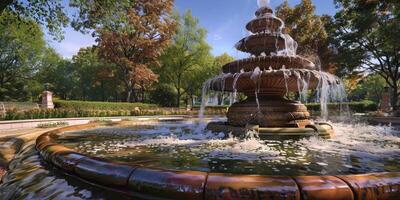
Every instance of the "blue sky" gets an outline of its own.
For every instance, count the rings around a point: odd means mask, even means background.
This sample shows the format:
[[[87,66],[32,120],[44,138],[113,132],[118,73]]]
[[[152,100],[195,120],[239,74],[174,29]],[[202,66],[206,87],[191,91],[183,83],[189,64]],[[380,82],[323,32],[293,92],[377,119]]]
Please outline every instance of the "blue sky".
[[[246,23],[250,21],[254,16],[254,12],[258,8],[256,0],[175,0],[175,9],[182,13],[186,10],[190,9],[193,15],[198,18],[201,26],[208,30],[207,40],[212,48],[212,53],[215,55],[219,55],[225,52],[229,53],[232,57],[242,57],[242,55],[233,47],[235,43],[248,34],[245,28]],[[80,48],[90,46],[96,43],[94,38],[89,35],[84,35],[75,31],[71,28],[66,28],[65,39],[61,42],[52,41],[49,36],[47,39],[50,45],[61,55],[66,58],[70,58],[78,52]],[[316,7],[316,11],[318,15],[325,14],[334,15],[335,11],[333,0],[313,0]],[[270,7],[275,8],[284,1],[282,0],[271,0]],[[301,0],[289,0],[289,4],[293,6],[299,3]]]

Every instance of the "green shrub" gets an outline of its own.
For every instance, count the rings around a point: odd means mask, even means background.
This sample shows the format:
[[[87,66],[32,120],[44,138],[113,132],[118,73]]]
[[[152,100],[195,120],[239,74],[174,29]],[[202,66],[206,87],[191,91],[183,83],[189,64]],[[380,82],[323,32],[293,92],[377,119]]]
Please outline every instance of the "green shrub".
[[[378,109],[378,105],[375,102],[366,100],[365,101],[355,102],[341,103],[343,104],[335,103],[329,103],[328,105],[328,109],[331,110],[339,110],[342,105],[342,108],[348,106],[349,110],[353,112],[366,112],[375,111]],[[318,112],[320,111],[320,104],[318,103],[310,103],[306,104],[307,108],[311,111]]]
[[[172,107],[176,105],[176,99],[177,93],[175,88],[167,84],[159,84],[155,89],[155,90],[150,93],[150,98],[152,101],[152,103],[154,103],[163,107]]]
[[[54,103],[56,108],[62,109],[73,110],[134,110],[135,108],[146,109],[154,108],[158,107],[154,104],[136,103],[105,102],[101,102],[79,101],[71,101],[59,100],[55,100]]]

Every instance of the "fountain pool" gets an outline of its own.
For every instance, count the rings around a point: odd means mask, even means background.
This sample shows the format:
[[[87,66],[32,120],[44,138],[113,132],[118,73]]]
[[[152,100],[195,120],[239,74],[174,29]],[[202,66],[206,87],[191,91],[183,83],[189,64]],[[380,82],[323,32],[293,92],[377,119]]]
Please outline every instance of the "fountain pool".
[[[396,199],[400,191],[400,134],[396,128],[387,126],[373,126],[362,123],[332,123],[336,129],[335,135],[328,139],[324,139],[317,136],[287,139],[259,139],[256,132],[249,132],[246,138],[235,138],[225,134],[203,130],[207,122],[225,120],[220,118],[203,120],[175,118],[173,121],[161,119],[146,121],[140,120],[126,121],[111,125],[101,124],[90,124],[63,128],[43,134],[33,143],[28,143],[10,164],[9,169],[0,186],[0,196],[10,199],[178,199],[317,199],[327,199]]]

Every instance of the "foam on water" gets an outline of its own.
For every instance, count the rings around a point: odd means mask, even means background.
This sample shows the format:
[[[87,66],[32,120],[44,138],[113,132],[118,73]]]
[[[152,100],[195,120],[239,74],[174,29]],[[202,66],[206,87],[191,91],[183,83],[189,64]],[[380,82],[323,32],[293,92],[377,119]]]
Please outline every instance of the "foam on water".
[[[148,147],[155,148],[168,148],[172,150],[179,146],[186,146],[186,150],[195,154],[201,152],[202,156],[206,158],[211,158],[241,160],[253,160],[283,162],[287,162],[289,149],[297,149],[294,156],[289,159],[297,162],[306,159],[306,155],[311,152],[322,154],[343,156],[360,155],[364,158],[379,157],[384,156],[388,157],[393,156],[399,157],[400,153],[400,132],[389,126],[373,126],[360,123],[352,124],[338,123],[334,123],[335,134],[332,139],[324,139],[316,137],[312,137],[299,140],[286,140],[282,141],[268,140],[262,140],[258,138],[257,134],[249,132],[245,139],[234,138],[230,134],[227,138],[224,133],[213,133],[209,131],[204,131],[205,124],[201,123],[193,127],[188,126],[179,126],[178,128],[166,127],[156,127],[151,133],[141,130],[137,130],[135,134],[144,134],[137,138],[129,138],[119,142],[108,141],[108,143],[90,147],[89,150],[93,153],[106,149],[108,151],[117,151],[123,148]],[[106,131],[113,134],[118,133],[127,134],[119,129],[98,129],[97,132]],[[276,148],[281,145],[284,148]],[[129,133],[133,134],[134,130]]]
[[[326,140],[315,137],[299,141],[299,145],[303,145],[312,150],[343,155],[356,154],[361,154],[384,155],[388,156],[393,155],[400,156],[400,132],[389,126],[373,126],[361,123],[350,124],[340,123],[335,123],[335,135],[332,139]]]

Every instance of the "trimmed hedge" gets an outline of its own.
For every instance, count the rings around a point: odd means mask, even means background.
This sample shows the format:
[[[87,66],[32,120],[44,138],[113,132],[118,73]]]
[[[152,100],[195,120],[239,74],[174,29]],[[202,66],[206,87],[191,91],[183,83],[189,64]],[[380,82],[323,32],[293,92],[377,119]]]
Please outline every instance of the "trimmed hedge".
[[[341,106],[344,107],[348,106],[350,110],[350,111],[355,112],[361,112],[359,113],[374,111],[378,110],[378,106],[375,102],[366,100],[367,101],[353,102],[349,102],[340,104],[338,103],[329,103],[328,105],[328,109],[331,110],[339,110]],[[306,104],[307,108],[309,108],[307,109],[313,112],[319,112],[320,110],[320,104],[318,103],[310,103]]]
[[[143,116],[166,115],[186,115],[190,114],[194,115],[199,112],[187,111],[185,109],[161,108],[163,109],[143,110],[88,110],[54,109],[37,109],[26,111],[8,110],[5,116],[0,119],[1,120],[12,120],[35,119],[62,118],[70,118],[93,117],[108,117],[131,116]],[[225,111],[221,110],[207,110],[205,114],[208,115],[221,115],[225,114]]]
[[[55,100],[54,103],[56,108],[60,109],[75,110],[134,110],[135,108],[146,109],[157,108],[157,105],[153,104],[138,103],[134,103],[112,102],[105,102],[83,101],[71,101],[59,100]]]

